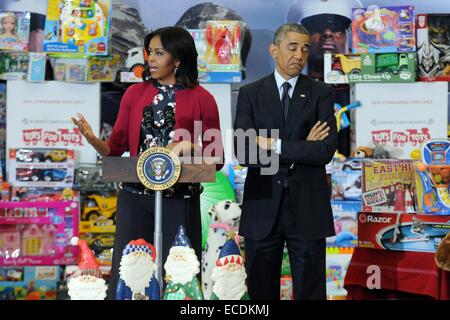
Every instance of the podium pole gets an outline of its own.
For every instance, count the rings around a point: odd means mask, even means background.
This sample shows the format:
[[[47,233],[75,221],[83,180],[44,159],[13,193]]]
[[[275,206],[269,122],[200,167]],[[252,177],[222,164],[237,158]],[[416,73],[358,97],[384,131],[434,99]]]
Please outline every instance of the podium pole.
[[[154,234],[154,242],[157,254],[156,259],[157,269],[156,274],[156,278],[159,284],[160,292],[160,296],[162,296],[163,290],[163,283],[162,270],[163,266],[162,263],[162,241],[163,237],[162,228],[162,209],[163,195],[163,191],[155,191],[155,219],[154,223],[155,227]]]

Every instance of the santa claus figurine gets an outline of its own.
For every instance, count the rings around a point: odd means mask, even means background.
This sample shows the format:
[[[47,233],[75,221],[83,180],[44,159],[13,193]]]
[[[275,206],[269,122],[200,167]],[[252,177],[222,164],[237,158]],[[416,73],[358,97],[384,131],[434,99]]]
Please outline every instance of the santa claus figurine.
[[[160,291],[158,282],[154,275],[156,268],[155,260],[156,258],[156,252],[154,247],[143,239],[137,239],[129,242],[123,251],[120,266],[120,278],[117,285],[116,296],[116,300],[160,300]]]
[[[166,274],[165,279],[167,283],[163,298],[166,300],[203,300],[203,295],[201,290],[199,281],[196,276],[200,271],[200,264],[187,236],[183,225],[181,225],[170,250],[164,267]]]
[[[243,264],[243,260],[240,254],[240,250],[235,241],[234,231],[232,231],[227,234],[227,240],[221,250],[217,262],[213,269],[211,277],[213,283],[211,300],[249,300],[249,298],[245,281],[247,276]]]
[[[68,283],[68,294],[72,300],[105,300],[107,288],[105,281],[101,276],[101,272],[92,251],[84,240],[79,240],[76,236],[70,241],[74,245],[78,245],[80,251],[79,253],[80,259],[77,270]]]

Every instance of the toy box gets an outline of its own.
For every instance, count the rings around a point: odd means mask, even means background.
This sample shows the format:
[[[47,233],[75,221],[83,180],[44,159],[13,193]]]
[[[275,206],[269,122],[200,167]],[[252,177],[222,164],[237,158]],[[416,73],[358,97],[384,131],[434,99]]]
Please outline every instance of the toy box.
[[[402,82],[414,82],[416,77],[416,53],[379,53],[375,54],[371,53],[372,54],[361,54],[361,73],[350,73],[348,76],[350,83],[359,82],[385,82],[389,83]]]
[[[112,262],[112,256],[115,237],[113,233],[80,233],[79,238],[85,240],[90,248],[94,251],[94,254],[99,265],[104,266],[111,266]]]
[[[450,215],[450,197],[449,193],[450,179],[450,142],[447,140],[440,140],[436,139],[423,143],[421,150],[421,161],[415,164],[415,184],[417,192],[416,195],[418,211],[422,213],[427,213]]]
[[[362,159],[358,158],[350,158],[344,161],[341,161],[335,158],[332,163],[332,170],[331,174],[332,184],[332,199],[337,200],[353,200],[360,201],[361,197],[361,179]]]
[[[414,191],[413,180],[414,166],[412,160],[364,160],[362,174],[362,211],[367,212],[415,212],[414,199]]]
[[[292,276],[290,275],[283,275],[280,279],[280,300],[294,300],[294,294],[293,289]]]
[[[70,57],[66,55],[50,55],[50,61],[53,67],[54,79],[58,81],[77,82],[86,82],[88,77],[88,61],[87,56],[76,58]]]
[[[361,211],[361,201],[346,201],[332,200],[331,203],[333,214],[335,231],[336,235],[335,236],[326,238],[326,242],[327,246],[334,247],[353,247],[357,246],[357,213]]]
[[[29,47],[30,13],[28,12],[14,12],[0,11],[0,50],[23,51],[28,51]]]
[[[74,175],[74,151],[65,149],[49,149],[31,148],[27,149],[23,148],[21,149],[10,149],[9,158],[9,182],[15,186],[42,187],[54,187],[69,188],[73,185]]]
[[[29,55],[29,67],[27,80],[30,81],[41,82],[45,81],[46,67],[46,54],[44,53],[30,52]]]
[[[399,251],[435,252],[441,241],[450,230],[450,217],[442,215],[422,214],[408,214],[404,213],[400,214],[388,213],[358,213],[358,247]]]
[[[347,292],[344,288],[344,281],[348,266],[350,262],[353,252],[353,248],[336,248],[328,247],[326,253],[326,291],[328,300],[346,300]]]
[[[418,73],[420,81],[450,81],[450,14],[421,14],[417,16],[417,46],[418,68]]]
[[[74,190],[69,188],[59,188],[27,187],[13,187],[11,190],[11,201],[33,202],[38,201],[79,201],[79,191]]]
[[[56,202],[0,202],[0,265],[9,266],[38,265],[54,265],[71,264],[76,263],[78,248],[70,245],[70,239],[74,236],[78,235],[78,202],[54,201]]]
[[[336,54],[324,53],[324,82],[332,84],[342,84],[349,83],[349,78],[350,74],[361,74],[361,59],[360,55],[352,55]]]
[[[448,84],[443,82],[426,83],[422,82],[415,83],[380,83],[376,84],[364,83],[355,83],[351,89],[351,101],[360,101],[362,107],[352,110],[351,117],[351,141],[352,149],[361,146],[376,147],[377,145],[383,147],[386,152],[382,156],[386,158],[393,158],[410,159],[412,151],[420,147],[423,142],[429,139],[447,137],[448,89]]]
[[[198,61],[199,82],[230,83],[236,83],[242,80],[240,51],[241,49],[241,30],[243,26],[241,21],[207,21],[203,29],[188,29],[194,39],[198,54]]]
[[[95,57],[91,57],[88,61],[87,74],[88,76],[87,81],[95,81],[110,82],[114,81],[116,76],[117,70],[117,66],[119,59],[119,55],[115,55],[106,57],[97,56]]]
[[[28,78],[29,66],[30,58],[28,53],[18,52],[14,52],[0,51],[0,79],[7,80],[25,80]]]
[[[101,233],[114,233],[116,228],[115,219],[117,200],[117,196],[115,193],[95,192],[91,192],[82,196],[81,200],[80,228],[80,232]]]
[[[4,267],[0,268],[0,300],[55,300],[57,296],[58,284],[60,276],[60,267],[56,266],[41,266],[39,267],[28,266],[24,267]]]
[[[47,17],[45,25],[44,51],[49,52],[63,52],[78,53],[92,55],[108,55],[108,33],[109,33],[112,5],[111,0],[67,0],[63,1],[57,0],[48,0],[48,6]]]
[[[415,21],[414,6],[404,6],[382,7],[376,5],[372,5],[367,8],[354,8],[352,15],[352,53],[359,53],[400,52],[412,52],[416,50],[415,27]]]

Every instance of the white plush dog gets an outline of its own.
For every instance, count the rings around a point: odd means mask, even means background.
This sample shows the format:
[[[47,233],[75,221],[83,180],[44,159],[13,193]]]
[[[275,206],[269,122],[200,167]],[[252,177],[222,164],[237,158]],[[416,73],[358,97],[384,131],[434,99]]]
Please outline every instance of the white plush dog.
[[[213,284],[211,278],[212,270],[222,247],[226,241],[226,234],[230,229],[237,233],[241,214],[241,208],[239,204],[229,200],[224,200],[219,202],[210,209],[209,213],[211,218],[206,245],[202,261],[202,286],[204,298],[205,300],[209,300],[212,292],[212,288]]]

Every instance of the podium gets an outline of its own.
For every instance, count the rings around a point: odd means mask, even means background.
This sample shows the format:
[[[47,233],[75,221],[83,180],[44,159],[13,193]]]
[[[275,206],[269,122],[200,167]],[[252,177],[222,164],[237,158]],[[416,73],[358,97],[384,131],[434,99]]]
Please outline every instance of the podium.
[[[139,157],[103,157],[102,170],[103,180],[107,182],[140,182],[150,189],[155,190],[155,222],[154,243],[157,253],[156,261],[157,265],[156,278],[159,284],[161,296],[163,287],[162,268],[162,241],[163,237],[162,230],[163,211],[162,204],[162,194],[164,190],[170,187],[166,183],[159,186],[153,186],[152,182],[148,181],[149,176],[145,174],[145,171],[152,170],[152,161],[157,160],[169,155],[171,153],[168,149],[160,148],[150,148]],[[172,180],[172,183],[190,183],[215,182],[216,166],[213,158],[202,158],[201,161],[197,161],[192,164],[192,158],[179,158],[175,156],[174,161],[179,164],[173,166],[179,169],[179,175]]]

